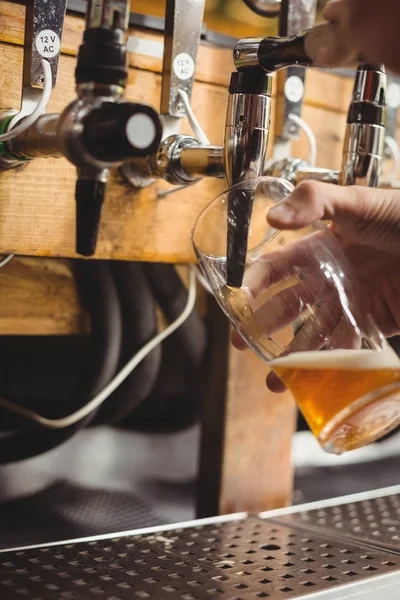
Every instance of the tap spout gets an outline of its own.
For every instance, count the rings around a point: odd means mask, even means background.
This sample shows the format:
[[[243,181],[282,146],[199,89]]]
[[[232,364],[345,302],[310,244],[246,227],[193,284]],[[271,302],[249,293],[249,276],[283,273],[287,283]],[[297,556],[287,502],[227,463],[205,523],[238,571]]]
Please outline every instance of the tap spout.
[[[253,179],[262,175],[265,162],[270,125],[272,80],[263,70],[250,70],[242,73],[236,72],[232,74],[230,84],[225,129],[224,155],[225,175],[227,183],[230,187],[248,179]],[[253,193],[240,192],[233,187],[228,197],[227,218],[227,285],[233,287],[241,287],[245,268],[247,251],[247,242],[253,202]]]

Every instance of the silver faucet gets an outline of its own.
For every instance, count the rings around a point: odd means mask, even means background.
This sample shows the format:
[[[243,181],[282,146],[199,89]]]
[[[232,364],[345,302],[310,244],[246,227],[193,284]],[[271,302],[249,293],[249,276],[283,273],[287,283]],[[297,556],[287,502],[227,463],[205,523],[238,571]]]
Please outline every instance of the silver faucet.
[[[383,66],[376,66],[364,63],[357,68],[351,101],[348,112],[346,131],[343,147],[341,170],[335,170],[324,168],[314,168],[301,159],[289,157],[271,164],[265,170],[265,175],[279,176],[284,177],[296,185],[305,180],[314,180],[343,185],[358,185],[372,187],[378,187],[384,154],[385,140],[386,105],[385,101],[387,77]]]
[[[261,71],[241,73],[234,72],[231,76],[225,122],[224,145],[203,145],[193,136],[178,134],[170,135],[163,139],[155,153],[143,159],[135,159],[124,167],[124,175],[135,185],[145,185],[155,178],[161,178],[175,185],[186,185],[194,182],[202,177],[210,177],[225,178],[229,187],[245,178],[252,178],[262,175],[265,163],[270,124],[272,79],[269,75]]]
[[[143,160],[134,160],[126,164],[123,169],[124,174],[133,185],[147,185],[155,178],[161,178],[175,185],[187,185],[204,176],[224,178],[229,187],[247,179],[253,179],[262,175],[265,165],[271,117],[271,103],[272,77],[261,70],[257,69],[243,72],[234,72],[231,76],[225,123],[224,142],[223,146],[202,145],[194,137],[175,134],[164,139],[155,153]],[[228,196],[227,233],[227,285],[240,287],[244,273],[247,249],[247,240],[252,208],[252,196],[233,191]]]
[[[346,134],[343,147],[343,158],[341,171],[308,168],[305,162],[298,159],[285,159],[270,166],[266,173],[276,175],[278,171],[294,183],[307,179],[327,181],[344,185],[361,185],[374,187],[378,185],[384,152],[386,113],[386,90],[387,80],[384,66],[364,63],[357,68],[352,97],[348,113]],[[242,71],[260,68],[270,73],[293,64],[313,66],[306,50],[308,31],[289,38],[272,38],[240,40],[234,49],[234,58],[237,68]]]
[[[61,115],[55,114],[43,115],[27,130],[4,144],[0,151],[0,168],[7,169],[39,156],[65,156],[77,169],[76,199],[76,250],[79,255],[92,256],[95,251],[106,185],[111,169],[134,157],[141,157],[153,153],[158,146],[162,135],[162,126],[157,112],[149,106],[123,101],[128,75],[126,37],[128,25],[130,4],[128,0],[89,0],[83,42],[80,47],[75,75],[77,98],[65,108]],[[64,13],[49,9],[48,0],[33,0],[33,12],[26,26],[28,32],[36,27],[38,22],[43,26],[43,19],[48,19],[54,14],[59,16],[58,31],[61,36]],[[37,92],[37,56],[24,61],[24,90],[28,74],[31,82],[33,70],[35,77],[34,91]],[[24,49],[26,57],[31,57],[33,45],[28,43]],[[13,124],[7,116],[1,123],[6,128]],[[51,65],[55,74],[58,60]],[[27,114],[23,109],[18,117],[23,117]]]

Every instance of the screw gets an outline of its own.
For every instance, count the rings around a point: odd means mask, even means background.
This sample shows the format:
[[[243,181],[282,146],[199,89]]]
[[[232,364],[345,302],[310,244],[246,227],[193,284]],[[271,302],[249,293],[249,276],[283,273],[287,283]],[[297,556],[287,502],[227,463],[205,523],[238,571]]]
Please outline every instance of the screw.
[[[44,76],[42,73],[42,76],[41,74],[37,80],[37,84],[41,86],[45,85],[44,84]]]

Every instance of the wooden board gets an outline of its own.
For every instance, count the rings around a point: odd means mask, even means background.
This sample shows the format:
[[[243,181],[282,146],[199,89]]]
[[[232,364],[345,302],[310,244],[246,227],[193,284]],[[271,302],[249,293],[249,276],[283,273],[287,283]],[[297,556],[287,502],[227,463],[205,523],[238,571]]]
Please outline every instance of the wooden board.
[[[106,258],[184,263],[194,260],[190,239],[191,229],[199,212],[224,187],[221,181],[205,180],[183,191],[177,191],[166,197],[158,198],[158,191],[174,188],[165,182],[159,182],[138,193],[124,182],[118,172],[114,172],[108,185],[96,258]],[[74,257],[75,204],[74,197],[75,169],[64,159],[37,159],[17,170],[0,173],[0,252],[37,256]],[[226,88],[232,68],[231,50],[213,48],[203,44],[199,48],[195,87],[192,100],[194,109],[212,143],[222,143],[227,95]],[[310,72],[307,81],[305,116],[312,123],[319,123],[316,132],[318,139],[320,126],[324,140],[321,144],[319,163],[325,166],[336,166],[341,149],[338,122],[342,123],[346,108],[342,97],[348,95],[348,80],[337,82],[337,76],[323,74],[322,101],[317,81],[321,74]],[[0,77],[0,108],[19,107],[20,87],[24,17],[23,7],[0,0]],[[69,15],[66,20],[58,81],[49,106],[50,111],[59,112],[75,97],[74,84],[75,54],[82,36],[83,19]],[[130,56],[131,67],[127,95],[128,99],[146,102],[158,109],[161,89],[161,59],[149,56],[142,50]],[[162,45],[162,35],[135,30],[131,33],[143,41]],[[293,146],[298,155],[305,156],[308,152],[303,139]],[[188,124],[184,121],[181,131],[190,132]],[[272,150],[273,130],[268,150]],[[325,138],[329,143],[325,149]]]
[[[265,380],[269,367],[250,350],[238,352],[229,343],[231,329],[225,317],[215,303],[211,300],[208,313],[209,329],[211,338],[208,383],[204,396],[203,419],[197,501],[197,517],[241,511],[257,512],[291,504],[293,482],[291,462],[291,440],[295,427],[296,408],[292,396],[288,393],[278,395],[270,392],[266,387]]]
[[[68,261],[63,260],[24,258],[15,258],[0,270],[0,335],[62,335],[83,333],[89,330],[89,321],[87,316],[81,308]]]

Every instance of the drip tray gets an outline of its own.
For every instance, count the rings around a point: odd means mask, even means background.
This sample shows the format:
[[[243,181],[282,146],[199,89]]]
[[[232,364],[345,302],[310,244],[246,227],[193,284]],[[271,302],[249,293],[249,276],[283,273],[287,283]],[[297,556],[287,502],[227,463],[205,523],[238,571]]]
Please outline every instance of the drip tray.
[[[390,494],[391,495],[372,498],[368,498],[331,506],[321,506],[308,510],[299,510],[301,511],[276,517],[278,522],[308,530],[319,532],[325,534],[343,537],[400,554],[400,493]]]
[[[386,600],[398,600],[400,581],[400,558],[395,551],[371,546],[367,535],[362,541],[351,538],[352,530],[347,533],[348,539],[338,536],[337,526],[324,528],[329,522],[329,516],[314,529],[314,519],[321,516],[304,517],[310,510],[297,515],[275,512],[273,516],[251,517],[243,515],[199,521],[173,529],[161,528],[112,537],[105,537],[10,551],[0,552],[0,599],[5,600],[28,598],[38,600],[103,598],[110,600],[199,600],[217,598],[224,600],[255,600],[260,597],[275,600],[313,599],[330,600],[341,599],[374,600],[384,594]],[[363,521],[371,513],[361,514],[368,506],[364,504],[358,517],[349,516]],[[377,509],[374,519],[387,518],[386,511]],[[397,502],[386,497],[385,504],[397,510]],[[344,518],[341,535],[349,524]],[[340,515],[348,514],[342,503]],[[328,513],[337,514],[330,507]]]

